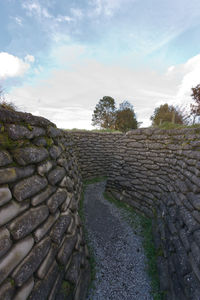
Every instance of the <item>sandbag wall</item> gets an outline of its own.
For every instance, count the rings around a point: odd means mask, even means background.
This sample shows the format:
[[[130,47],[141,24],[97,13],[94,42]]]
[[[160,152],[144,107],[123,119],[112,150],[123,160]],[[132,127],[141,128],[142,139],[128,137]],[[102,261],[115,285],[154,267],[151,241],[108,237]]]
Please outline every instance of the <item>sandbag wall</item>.
[[[114,149],[118,141],[123,135],[122,133],[93,132],[81,131],[73,131],[66,133],[71,135],[73,141],[72,146],[76,154],[82,174],[83,179],[88,179],[96,177],[107,176],[110,170],[113,158]]]
[[[186,299],[196,300],[200,298],[200,128],[192,129],[160,130],[150,129],[140,129],[132,131],[126,134],[118,143],[113,164],[110,170],[109,178],[107,184],[107,191],[111,193],[122,201],[126,201],[139,211],[154,219],[154,225],[155,241],[158,257],[158,267],[160,275],[160,280],[161,290],[164,291],[165,299],[173,300]]]
[[[77,211],[81,193],[81,176],[73,150],[70,146],[70,138],[49,121],[40,117],[35,117],[29,114],[19,113],[0,109],[0,299],[6,300],[10,299],[21,300],[29,299],[33,300],[56,299],[68,299],[81,300],[85,298],[90,276],[87,247],[85,243],[80,218]]]

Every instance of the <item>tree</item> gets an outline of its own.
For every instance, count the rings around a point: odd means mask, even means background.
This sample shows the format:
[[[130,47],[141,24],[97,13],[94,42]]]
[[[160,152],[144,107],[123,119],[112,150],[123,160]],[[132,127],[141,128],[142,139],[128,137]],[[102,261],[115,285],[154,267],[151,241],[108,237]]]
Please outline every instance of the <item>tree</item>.
[[[172,105],[168,105],[167,103],[163,105],[158,106],[160,107],[155,108],[153,115],[151,117],[152,125],[160,125],[165,122],[168,122],[178,124],[184,124],[184,117],[181,112],[182,111]]]
[[[133,109],[133,107],[128,101],[124,101],[119,105],[119,109],[117,110],[116,115],[115,127],[116,129],[121,131],[124,132],[128,131],[132,129],[136,129],[138,126],[138,122],[137,122],[135,113]]]
[[[193,115],[193,124],[195,121],[196,116],[200,116],[200,85],[199,83],[196,87],[192,88],[192,92],[191,96],[195,102],[195,104],[191,104],[190,109],[191,107],[191,115]]]
[[[115,111],[116,113],[115,101],[112,97],[108,96],[105,96],[101,99],[100,99],[94,110],[92,117],[92,125],[94,126],[98,126],[101,128],[110,129],[114,129],[115,125]]]
[[[128,101],[123,101],[123,102],[119,104],[119,110],[122,110],[120,111],[128,109],[133,110],[133,105]]]

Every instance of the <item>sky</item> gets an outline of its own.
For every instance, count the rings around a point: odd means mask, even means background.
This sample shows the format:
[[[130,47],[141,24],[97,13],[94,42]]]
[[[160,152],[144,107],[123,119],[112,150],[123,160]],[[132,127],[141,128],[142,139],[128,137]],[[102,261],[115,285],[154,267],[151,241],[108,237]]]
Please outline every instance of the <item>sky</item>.
[[[150,117],[157,106],[166,103],[187,107],[191,101],[191,88],[200,83],[200,0],[58,0],[0,0],[0,84],[4,90],[6,99],[13,102],[20,110],[43,116],[49,119],[61,128],[78,128],[93,129],[91,122],[93,110],[100,99],[104,96],[110,96],[114,98],[117,105],[126,99],[133,105],[138,121],[142,122],[142,128],[151,125]]]

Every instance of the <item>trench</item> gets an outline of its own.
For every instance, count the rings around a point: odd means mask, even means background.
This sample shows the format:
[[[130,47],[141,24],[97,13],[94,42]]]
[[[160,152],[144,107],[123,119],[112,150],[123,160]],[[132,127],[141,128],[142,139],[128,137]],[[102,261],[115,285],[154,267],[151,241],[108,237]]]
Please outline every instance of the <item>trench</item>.
[[[83,205],[84,221],[88,242],[92,250],[95,263],[96,275],[88,295],[87,300],[148,300],[153,300],[150,278],[147,273],[147,261],[142,244],[143,238],[140,233],[142,228],[136,214],[134,219],[135,228],[133,228],[127,218],[126,212],[119,208],[104,197],[105,181],[87,185],[85,189]]]
[[[92,178],[96,176],[108,176],[106,190],[122,202],[128,203],[137,211],[152,219],[161,292],[166,300],[200,300],[200,141],[200,128],[186,128],[171,130],[162,130],[154,128],[140,129],[123,134],[87,132],[66,132],[56,128],[54,124],[46,119],[25,113],[9,111],[1,107],[0,112],[0,289],[0,299],[53,299],[58,290],[63,287],[69,299],[83,300],[89,279],[88,253],[80,220],[77,211],[82,189],[81,178]],[[98,185],[86,189],[84,206],[90,243],[93,247],[96,260],[97,272],[93,299],[149,299],[151,292],[142,243],[142,239],[139,234],[135,235],[121,216],[121,213],[102,197],[102,191]],[[142,255],[137,257],[137,252]]]

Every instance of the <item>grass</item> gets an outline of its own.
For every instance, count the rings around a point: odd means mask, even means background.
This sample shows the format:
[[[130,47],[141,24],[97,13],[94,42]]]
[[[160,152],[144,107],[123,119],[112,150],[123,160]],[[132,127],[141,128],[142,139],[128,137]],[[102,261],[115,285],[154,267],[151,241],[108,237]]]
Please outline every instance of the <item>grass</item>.
[[[7,100],[4,100],[0,101],[0,108],[1,108],[11,111],[17,111],[17,108],[14,103],[6,101]]]
[[[164,122],[164,123],[160,125],[155,127],[156,128],[169,130],[167,129],[175,129],[190,128],[199,128],[200,126],[200,124],[187,125],[179,124],[174,124],[170,122]]]
[[[152,233],[152,223],[150,219],[142,218],[141,219],[142,231],[144,239],[143,240],[143,245],[145,253],[147,258],[148,266],[148,273],[151,280],[152,292],[152,294],[154,298],[154,300],[159,300],[163,299],[163,292],[160,291],[159,286],[159,278],[158,274],[156,260],[157,262],[157,258],[161,253],[162,255],[161,251],[157,252],[156,251],[153,240]]]
[[[93,287],[93,283],[96,276],[96,265],[94,257],[94,253],[89,241],[88,237],[88,233],[85,226],[85,218],[83,210],[83,205],[84,197],[85,187],[86,187],[85,185],[82,191],[81,199],[79,205],[79,215],[82,221],[83,228],[84,234],[86,241],[87,247],[88,245],[89,255],[89,259],[91,274],[91,279],[89,287],[89,289]]]
[[[106,177],[102,177],[104,176],[100,177],[85,180],[83,183],[83,187],[82,191],[81,198],[79,205],[79,215],[82,221],[84,233],[88,248],[90,257],[89,256],[89,260],[91,271],[91,280],[89,288],[92,288],[94,285],[94,280],[96,276],[96,264],[94,256],[93,248],[91,247],[90,242],[88,238],[88,233],[84,224],[85,224],[84,207],[83,209],[84,197],[85,190],[87,186],[87,185],[103,181],[104,180],[106,180]]]
[[[124,218],[129,222],[132,227],[135,234],[140,234],[143,238],[143,246],[145,254],[147,258],[147,271],[149,275],[151,281],[152,295],[155,300],[163,300],[163,293],[159,289],[159,280],[156,261],[158,255],[163,254],[156,251],[153,240],[152,229],[152,222],[150,218],[145,217],[140,214],[135,212],[134,208],[123,202],[115,199],[106,192],[104,192],[104,197],[109,201],[115,204],[118,208],[122,210]],[[83,208],[84,195],[87,185],[99,182],[106,180],[106,177],[98,177],[96,178],[88,179],[84,181],[83,186],[82,195],[79,206],[79,214],[81,218],[84,226],[85,222],[85,218]],[[85,236],[89,250],[90,256],[89,260],[91,268],[91,281],[90,288],[93,287],[93,283],[96,275],[96,265],[93,250],[89,243],[87,230],[83,225]]]
[[[104,176],[100,176],[102,177],[90,178],[92,179],[87,179],[83,182],[84,186],[88,186],[86,185],[91,184],[97,183],[103,181],[104,181],[108,178]]]
[[[118,133],[123,133],[121,131],[114,129],[94,129],[90,131],[95,132],[103,132]]]
[[[72,128],[74,129],[62,129],[66,131],[79,132],[98,132],[96,133],[101,132],[116,133],[122,133],[121,131],[113,129],[108,129],[110,128],[106,129],[94,129],[90,130],[84,129]]]
[[[159,278],[157,269],[157,265],[156,263],[157,257],[160,253],[161,252],[157,253],[154,245],[152,231],[152,220],[139,214],[135,212],[134,208],[123,202],[115,199],[106,192],[104,192],[104,197],[109,201],[115,204],[118,208],[122,209],[125,213],[124,216],[128,222],[129,222],[133,229],[135,234],[140,234],[143,238],[143,246],[145,254],[147,258],[147,271],[149,275],[151,281],[152,295],[154,299],[155,300],[162,300],[163,298],[163,294],[159,289]]]
[[[181,124],[176,124],[169,122],[164,122],[163,124],[156,126],[150,126],[150,128],[164,129],[168,130],[171,129],[175,129],[192,128],[199,128],[200,126],[200,124],[187,125]],[[72,129],[64,129],[65,131],[80,132],[97,132],[107,133],[105,132],[114,133],[124,133],[118,130],[112,129],[92,129],[94,130],[80,129],[74,128]],[[141,129],[143,129],[142,126]]]

